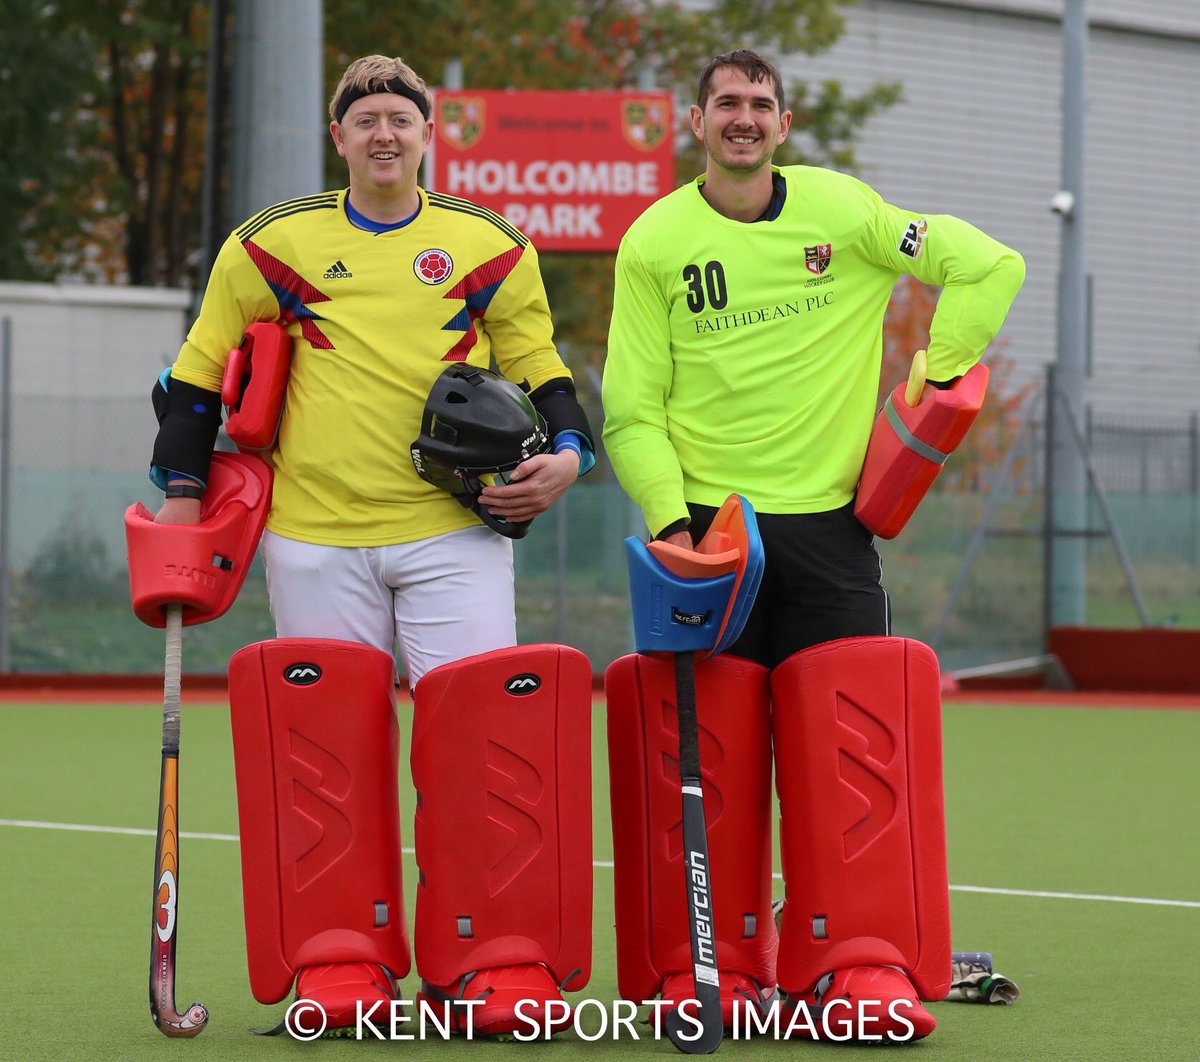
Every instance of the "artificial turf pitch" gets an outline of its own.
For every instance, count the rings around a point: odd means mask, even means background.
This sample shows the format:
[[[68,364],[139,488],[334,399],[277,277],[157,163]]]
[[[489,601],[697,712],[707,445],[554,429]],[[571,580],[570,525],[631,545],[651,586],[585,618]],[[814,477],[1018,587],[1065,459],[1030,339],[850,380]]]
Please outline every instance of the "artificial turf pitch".
[[[1192,967],[1200,958],[1200,711],[949,703],[945,709],[945,763],[954,949],[992,951],[996,969],[1018,983],[1022,998],[1011,1007],[942,1002],[932,1006],[940,1027],[926,1042],[885,1048],[755,1040],[722,1043],[721,1054],[740,1058],[849,1057],[886,1050],[921,1058],[953,1060],[1200,1059]],[[442,1041],[302,1043],[252,1036],[249,1028],[273,1026],[284,1008],[259,1006],[250,996],[245,969],[235,803],[227,711],[194,702],[185,693],[181,765],[181,873],[176,1004],[203,1001],[212,1015],[207,1029],[195,1041],[166,1040],[149,1022],[147,972],[161,712],[159,705],[0,704],[0,1056],[24,1060],[345,1058],[367,1054],[411,1059],[675,1057],[667,1040],[597,1037],[600,1006],[573,1032],[544,1043]],[[603,712],[597,704],[594,729],[595,899],[593,973],[588,987],[571,998],[595,1000],[610,1010],[616,990]],[[410,905],[416,872],[409,854],[405,878]],[[404,704],[401,733],[407,743],[411,705]],[[406,819],[413,797],[401,770]],[[410,999],[417,983],[412,975],[402,985]],[[102,832],[82,827],[108,827],[142,832]],[[70,824],[66,829],[15,823]]]

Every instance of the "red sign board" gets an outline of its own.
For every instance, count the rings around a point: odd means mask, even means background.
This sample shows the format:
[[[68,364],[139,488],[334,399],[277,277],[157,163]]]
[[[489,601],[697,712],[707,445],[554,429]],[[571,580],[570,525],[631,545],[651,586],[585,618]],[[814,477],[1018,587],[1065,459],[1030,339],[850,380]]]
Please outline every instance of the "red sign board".
[[[627,228],[648,205],[674,189],[673,101],[667,92],[440,90],[435,93],[434,138],[426,163],[427,187],[462,197],[501,213],[531,239],[539,251],[614,251]]]

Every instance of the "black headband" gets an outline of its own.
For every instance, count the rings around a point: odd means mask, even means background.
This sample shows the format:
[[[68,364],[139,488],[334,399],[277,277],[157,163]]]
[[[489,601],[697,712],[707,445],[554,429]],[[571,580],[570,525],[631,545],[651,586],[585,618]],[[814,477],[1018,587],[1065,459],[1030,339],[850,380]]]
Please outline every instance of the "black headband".
[[[339,98],[335,110],[336,120],[340,123],[351,104],[361,98],[379,93],[386,92],[403,96],[416,104],[424,119],[428,120],[430,115],[429,103],[423,94],[412,88],[397,77],[381,84],[376,83],[374,87],[347,88]]]

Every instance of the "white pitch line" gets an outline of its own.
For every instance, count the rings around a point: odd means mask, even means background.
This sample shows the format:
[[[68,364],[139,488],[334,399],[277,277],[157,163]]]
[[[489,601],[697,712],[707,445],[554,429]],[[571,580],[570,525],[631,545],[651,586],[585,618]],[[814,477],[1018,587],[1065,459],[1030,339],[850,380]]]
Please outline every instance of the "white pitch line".
[[[1047,891],[951,884],[948,889],[955,891],[1026,897],[1109,902],[1200,909],[1200,901]],[[16,827],[154,837],[157,831],[151,829],[10,819],[0,819],[0,827]],[[212,840],[237,842],[239,838],[237,834],[208,833],[181,831],[180,839]],[[613,868],[612,861],[595,860],[592,866],[600,868]],[[404,854],[414,854],[414,848],[401,848]],[[772,878],[782,879],[781,873],[773,873]]]
[[[156,830],[151,829],[83,824],[46,822],[30,820],[0,819],[0,826],[32,828],[68,831],[156,837]],[[207,833],[181,831],[180,838],[228,841],[236,841],[240,838],[235,834]]]
[[[1086,894],[988,887],[952,884],[949,889],[958,891],[1032,897],[1117,902],[1133,904],[1172,906],[1191,908],[1200,908],[1200,902],[1155,898],[1131,897],[1094,894]]]

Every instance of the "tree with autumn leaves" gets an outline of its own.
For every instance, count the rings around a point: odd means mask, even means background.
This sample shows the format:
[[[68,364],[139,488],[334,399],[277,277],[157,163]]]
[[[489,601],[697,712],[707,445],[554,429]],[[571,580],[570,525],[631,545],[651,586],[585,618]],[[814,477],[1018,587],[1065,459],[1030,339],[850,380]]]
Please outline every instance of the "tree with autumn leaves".
[[[1015,363],[1004,351],[1005,342],[1001,336],[990,345],[982,359],[990,371],[987,397],[969,433],[937,478],[939,489],[976,491],[984,489],[983,470],[996,466],[1012,443],[1019,424],[1021,409],[1034,386],[1033,381],[1016,388],[1012,380]],[[925,285],[913,276],[905,275],[896,284],[885,315],[882,365],[878,400],[880,407],[889,392],[908,379],[913,353],[929,347],[929,329],[937,302],[937,289]]]
[[[0,56],[0,212],[0,280],[78,279],[155,286],[190,286],[202,271],[201,209],[208,99],[210,34],[229,32],[212,14],[235,6],[206,0],[0,0],[6,44]],[[326,87],[359,55],[382,51],[403,56],[434,85],[451,59],[460,62],[465,87],[571,89],[632,87],[645,80],[674,92],[682,107],[692,99],[699,71],[713,54],[749,43],[773,55],[818,53],[831,47],[843,30],[843,11],[854,0],[716,0],[702,7],[673,0],[417,0],[385,5],[373,0],[324,0]],[[605,348],[613,275],[612,254],[545,254],[541,260],[558,335],[580,380],[582,395],[599,423],[598,395],[594,393]],[[853,171],[855,135],[875,112],[900,98],[897,83],[880,83],[858,96],[848,95],[839,81],[798,81],[786,85],[793,133],[776,157],[779,164],[806,162]],[[913,351],[924,344],[935,297],[918,284],[900,284],[885,326],[884,392],[904,376]],[[967,444],[983,446],[977,460],[955,461],[942,480],[969,487],[1006,434],[988,426],[1010,424],[1021,396],[1007,394],[1005,359],[992,357],[992,396]],[[704,169],[702,150],[681,122],[677,174],[680,183]],[[328,145],[326,185],[334,188],[344,181],[344,165]],[[243,219],[224,217],[223,230]]]
[[[203,160],[208,3],[193,0],[0,0],[4,45],[0,52],[0,83],[3,87],[0,139],[0,280],[53,280],[65,277],[153,286],[186,286],[195,275]]]
[[[234,8],[207,0],[0,0],[5,46],[0,56],[4,106],[0,113],[0,211],[0,279],[54,279],[62,277],[157,286],[188,285],[202,269],[199,254],[210,33],[228,34],[228,25],[214,26],[214,11]],[[467,87],[584,89],[632,86],[648,71],[655,82],[689,100],[699,68],[713,53],[749,39],[774,52],[820,52],[837,40],[847,0],[717,0],[706,8],[668,0],[476,0],[469,4],[427,0],[385,5],[372,0],[324,0],[325,72],[330,87],[353,57],[380,51],[401,55],[435,85],[449,59],[460,61]],[[809,160],[852,168],[854,132],[873,111],[898,97],[897,85],[880,85],[859,97],[847,97],[836,81],[817,86],[789,85],[797,132]],[[559,326],[579,343],[602,342],[603,328],[592,311],[605,302],[587,283],[579,301],[589,313],[567,311]],[[703,164],[695,149],[680,155],[680,176],[690,178]],[[344,182],[344,168],[329,146],[327,176],[330,187]],[[564,273],[588,275],[590,263],[577,260]],[[611,274],[607,255],[594,271]],[[223,218],[227,229],[243,219]]]

